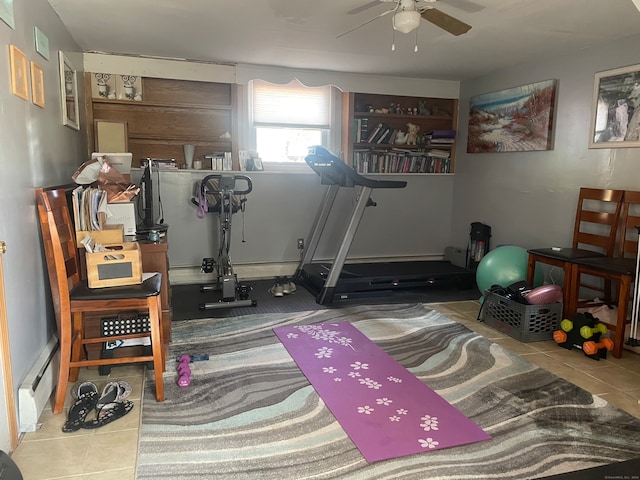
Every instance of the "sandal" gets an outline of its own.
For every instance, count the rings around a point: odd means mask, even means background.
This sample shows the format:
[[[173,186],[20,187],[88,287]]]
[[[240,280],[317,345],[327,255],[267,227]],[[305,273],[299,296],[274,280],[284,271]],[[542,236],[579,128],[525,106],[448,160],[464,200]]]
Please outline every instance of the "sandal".
[[[91,429],[99,428],[120,418],[127,414],[133,409],[134,405],[132,401],[125,400],[124,402],[116,402],[110,403],[102,407],[99,411],[96,419],[82,423],[82,428]]]
[[[82,427],[89,412],[95,408],[98,400],[98,391],[96,385],[91,382],[83,382],[74,386],[71,393],[73,397],[76,401],[69,409],[67,420],[62,428],[62,432],[67,433],[74,432],[78,430]]]
[[[109,404],[116,402],[120,402],[128,397],[131,393],[132,389],[129,383],[124,381],[117,381],[113,382],[108,382],[105,386],[95,408],[100,410]]]

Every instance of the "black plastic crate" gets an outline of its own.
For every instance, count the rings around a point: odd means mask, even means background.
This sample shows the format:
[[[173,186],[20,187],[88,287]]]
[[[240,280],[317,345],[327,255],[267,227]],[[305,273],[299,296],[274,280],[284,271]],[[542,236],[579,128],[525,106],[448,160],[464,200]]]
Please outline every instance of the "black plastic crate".
[[[553,332],[558,329],[562,318],[562,303],[558,303],[538,305],[525,305],[494,293],[486,291],[484,297],[481,319],[488,325],[522,342],[530,342],[548,340],[553,339]]]

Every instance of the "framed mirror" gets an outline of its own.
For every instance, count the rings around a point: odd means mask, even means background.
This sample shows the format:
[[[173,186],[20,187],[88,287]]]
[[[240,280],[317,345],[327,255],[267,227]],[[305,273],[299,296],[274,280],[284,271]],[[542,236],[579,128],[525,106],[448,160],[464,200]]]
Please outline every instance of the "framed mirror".
[[[62,51],[59,51],[60,84],[62,111],[62,120],[63,124],[76,130],[80,130],[79,119],[78,88],[77,83],[77,71],[69,60]]]

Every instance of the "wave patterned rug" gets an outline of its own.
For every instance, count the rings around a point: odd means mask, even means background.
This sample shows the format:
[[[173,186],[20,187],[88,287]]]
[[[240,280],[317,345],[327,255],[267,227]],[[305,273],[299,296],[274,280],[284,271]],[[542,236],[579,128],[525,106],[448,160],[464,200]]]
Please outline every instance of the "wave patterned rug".
[[[136,480],[241,479],[414,479],[418,480],[509,479],[532,479],[640,457],[640,421],[587,392],[535,366],[422,304],[361,306],[286,314],[269,314],[174,322],[170,358],[186,353],[209,353],[210,361],[193,363],[190,388],[177,388],[174,360],[169,363],[165,377],[166,401],[155,403],[153,379],[148,375],[144,392]],[[321,400],[273,332],[274,327],[348,321],[490,435],[492,439],[482,442],[368,464]]]

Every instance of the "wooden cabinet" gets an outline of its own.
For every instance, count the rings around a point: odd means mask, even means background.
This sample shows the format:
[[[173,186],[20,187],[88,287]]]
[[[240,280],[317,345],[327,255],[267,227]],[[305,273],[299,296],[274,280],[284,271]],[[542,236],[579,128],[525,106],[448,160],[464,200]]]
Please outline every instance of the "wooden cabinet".
[[[343,94],[343,110],[342,114],[343,126],[342,136],[344,160],[360,173],[388,173],[443,174],[453,173],[455,169],[455,132],[457,127],[458,99],[449,99],[370,94],[348,92]],[[404,134],[408,134],[408,123],[418,127],[415,144],[408,144]]]
[[[179,167],[185,163],[183,144],[195,144],[195,159],[201,159],[205,168],[210,167],[203,155],[218,152],[232,152],[234,170],[238,170],[238,137],[236,85],[232,84],[142,77],[141,81],[142,87],[142,101],[120,100],[98,97],[87,97],[87,116],[89,148],[96,152],[95,121],[105,120],[125,123],[128,150],[133,154],[132,166],[140,166],[140,158],[152,158],[175,159]],[[85,73],[86,92],[91,92],[92,73]]]

